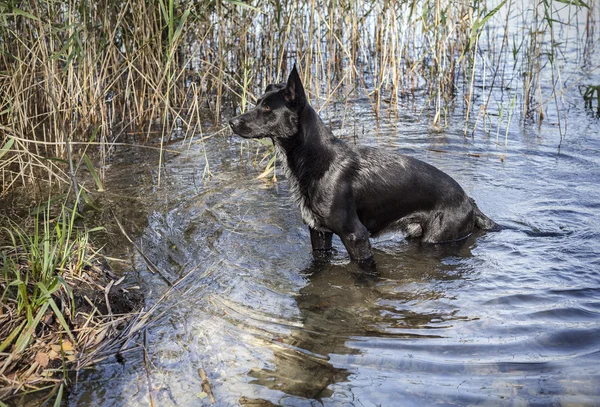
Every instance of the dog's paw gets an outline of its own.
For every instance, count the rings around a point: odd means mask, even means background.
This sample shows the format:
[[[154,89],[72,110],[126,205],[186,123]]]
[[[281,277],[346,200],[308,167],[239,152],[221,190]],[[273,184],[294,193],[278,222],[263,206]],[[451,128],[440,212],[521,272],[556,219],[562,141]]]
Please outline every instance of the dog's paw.
[[[374,259],[371,255],[371,257],[364,259],[362,259],[356,262],[360,270],[366,272],[376,272],[376,264]]]
[[[312,252],[314,260],[318,262],[328,262],[330,259],[335,253],[334,248],[329,248],[331,249],[317,250],[313,250]]]

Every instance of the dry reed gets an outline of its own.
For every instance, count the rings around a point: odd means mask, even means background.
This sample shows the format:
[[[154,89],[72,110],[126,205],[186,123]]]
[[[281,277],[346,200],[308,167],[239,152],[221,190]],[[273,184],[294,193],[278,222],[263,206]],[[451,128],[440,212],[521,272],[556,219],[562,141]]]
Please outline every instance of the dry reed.
[[[162,146],[171,140],[196,134],[205,126],[221,122],[221,117],[246,109],[268,83],[283,79],[292,61],[298,63],[314,104],[322,106],[350,94],[367,95],[376,114],[397,112],[400,98],[414,96],[434,126],[443,127],[450,108],[464,108],[467,128],[482,123],[485,130],[492,126],[487,116],[492,89],[509,89],[509,100],[517,92],[523,119],[543,120],[548,105],[552,100],[560,117],[562,87],[560,61],[567,46],[580,45],[588,55],[594,51],[598,34],[593,31],[599,8],[590,2],[557,0],[478,2],[459,0],[368,1],[364,0],[329,3],[323,1],[258,3],[254,6],[235,1],[195,2],[125,0],[124,4],[105,1],[92,4],[78,1],[68,3],[45,1],[7,4],[1,8],[0,103],[1,128],[0,173],[3,193],[15,184],[27,184],[34,180],[50,183],[69,182],[77,189],[76,177],[84,152],[95,161],[86,167],[97,174],[97,186],[101,190],[105,168],[116,143],[155,140]],[[571,25],[580,15],[586,19],[586,28],[577,36],[559,44],[556,25]],[[548,92],[541,86],[547,72],[551,72],[552,89]],[[98,142],[83,148],[74,142]]]

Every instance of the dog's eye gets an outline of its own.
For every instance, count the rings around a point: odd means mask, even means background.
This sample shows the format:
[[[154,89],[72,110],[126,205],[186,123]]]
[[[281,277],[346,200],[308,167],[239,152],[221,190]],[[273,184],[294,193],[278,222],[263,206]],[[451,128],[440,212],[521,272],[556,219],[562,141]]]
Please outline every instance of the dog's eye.
[[[268,112],[269,111],[271,111],[271,109],[268,105],[264,105],[263,108],[264,110]]]

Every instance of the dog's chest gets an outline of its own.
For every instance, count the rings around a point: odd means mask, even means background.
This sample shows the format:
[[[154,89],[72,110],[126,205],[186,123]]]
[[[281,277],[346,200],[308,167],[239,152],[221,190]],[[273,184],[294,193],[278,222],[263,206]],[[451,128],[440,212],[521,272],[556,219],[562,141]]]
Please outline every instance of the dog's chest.
[[[302,192],[298,178],[293,172],[288,164],[286,154],[284,150],[279,146],[277,144],[275,149],[277,156],[283,167],[290,186],[290,190],[292,197],[300,209],[303,221],[312,229],[320,231],[330,231],[325,227],[324,227],[319,219],[319,216],[315,213],[310,204],[308,197],[304,194]]]

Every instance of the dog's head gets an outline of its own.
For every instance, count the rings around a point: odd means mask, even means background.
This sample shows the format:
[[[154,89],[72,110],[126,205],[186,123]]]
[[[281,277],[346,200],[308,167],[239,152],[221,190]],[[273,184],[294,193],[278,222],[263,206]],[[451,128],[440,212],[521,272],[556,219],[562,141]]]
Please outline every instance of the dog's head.
[[[267,86],[265,93],[257,101],[255,108],[230,120],[229,123],[234,133],[245,138],[289,138],[298,133],[298,116],[307,103],[305,92],[297,71],[294,65],[286,84],[271,84]]]

